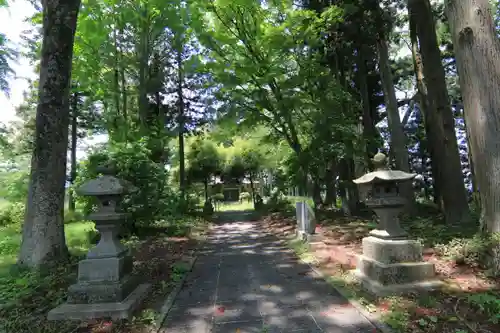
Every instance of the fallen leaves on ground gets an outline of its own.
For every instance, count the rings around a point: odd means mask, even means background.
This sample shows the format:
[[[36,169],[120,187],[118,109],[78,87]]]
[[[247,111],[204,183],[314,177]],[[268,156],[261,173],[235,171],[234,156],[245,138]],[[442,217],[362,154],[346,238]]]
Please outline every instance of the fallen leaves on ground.
[[[465,265],[457,265],[453,262],[438,256],[432,248],[425,248],[423,260],[434,263],[437,275],[446,282],[446,288],[442,291],[431,292],[427,296],[419,295],[412,295],[392,301],[385,299],[371,300],[375,313],[385,316],[390,315],[392,319],[404,324],[401,328],[403,332],[426,333],[454,333],[459,331],[468,332],[500,332],[500,324],[492,322],[479,307],[475,308],[466,302],[460,300],[475,292],[491,290],[499,291],[500,281],[488,278],[482,269]],[[317,267],[325,273],[343,280],[346,273],[355,267],[356,256],[362,253],[361,239],[368,234],[370,228],[363,227],[356,221],[349,227],[349,218],[342,218],[338,226],[332,226],[331,220],[329,225],[317,225],[316,232],[323,237],[323,243],[309,250],[317,259]],[[279,213],[262,219],[266,230],[282,238],[295,233],[296,224],[294,219],[288,218],[279,218]],[[364,295],[358,284],[347,285],[359,294]],[[420,305],[426,296],[430,300],[428,305]],[[328,310],[321,314],[328,315]]]

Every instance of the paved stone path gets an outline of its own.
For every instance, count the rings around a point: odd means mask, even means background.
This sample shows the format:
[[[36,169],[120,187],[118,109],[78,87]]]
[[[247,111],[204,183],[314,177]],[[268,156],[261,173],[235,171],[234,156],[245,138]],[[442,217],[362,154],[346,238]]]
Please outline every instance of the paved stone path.
[[[166,333],[312,333],[320,332],[339,333],[373,333],[377,332],[371,324],[330,286],[312,272],[308,266],[297,262],[296,258],[286,246],[274,236],[260,230],[258,222],[238,222],[218,225],[209,237],[207,246],[202,250],[183,288],[177,297],[163,325],[161,332]]]

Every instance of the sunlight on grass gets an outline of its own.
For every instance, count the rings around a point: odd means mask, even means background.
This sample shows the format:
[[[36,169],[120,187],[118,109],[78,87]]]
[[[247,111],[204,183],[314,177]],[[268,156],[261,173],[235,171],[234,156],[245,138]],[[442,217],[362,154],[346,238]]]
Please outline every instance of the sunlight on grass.
[[[0,198],[0,210],[8,206],[9,205],[9,201],[5,200]]]
[[[252,202],[243,201],[243,202],[226,203],[222,203],[217,205],[217,211],[221,212],[226,211],[242,211],[253,210],[254,206]]]
[[[293,250],[302,261],[308,264],[312,264],[317,263],[317,260],[313,254],[309,252],[309,250],[308,245],[299,239],[293,239],[288,242],[288,246]]]
[[[88,251],[91,245],[88,235],[88,231],[95,230],[95,223],[88,221],[84,221],[80,222],[76,222],[69,224],[65,225],[65,229],[66,243],[72,255],[80,255],[84,254]]]
[[[9,266],[15,263],[21,242],[21,229],[20,225],[10,225],[0,228],[0,275],[5,274],[8,270]],[[65,226],[65,230],[67,246],[73,255],[81,255],[87,252],[91,245],[88,235],[88,231],[94,230],[94,222],[76,222],[66,225]]]

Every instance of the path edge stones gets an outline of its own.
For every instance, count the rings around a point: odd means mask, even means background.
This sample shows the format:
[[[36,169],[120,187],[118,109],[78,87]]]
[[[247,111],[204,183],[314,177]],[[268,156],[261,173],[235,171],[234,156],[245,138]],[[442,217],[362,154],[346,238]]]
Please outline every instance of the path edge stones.
[[[159,316],[155,322],[156,329],[155,332],[160,332],[161,328],[164,323],[167,316],[174,303],[175,299],[179,293],[182,288],[198,257],[195,255],[188,258],[187,263],[187,269],[185,273],[179,281],[177,281],[173,289],[172,289],[161,307]]]

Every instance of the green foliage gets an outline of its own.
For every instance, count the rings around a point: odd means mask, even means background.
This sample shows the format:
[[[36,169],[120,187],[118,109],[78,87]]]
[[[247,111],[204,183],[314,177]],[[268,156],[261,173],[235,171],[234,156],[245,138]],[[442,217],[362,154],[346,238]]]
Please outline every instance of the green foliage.
[[[5,206],[0,208],[0,227],[5,226],[14,225],[21,226],[23,222],[24,218],[25,211],[25,207],[24,203],[10,203]]]
[[[408,312],[399,310],[395,310],[383,315],[382,321],[392,328],[398,332],[404,332],[408,325],[410,319],[410,315]]]
[[[241,181],[246,175],[246,167],[243,159],[242,156],[236,155],[231,157],[231,158],[227,163],[226,167],[223,174],[224,180],[230,181],[234,180]]]
[[[0,88],[3,92],[8,94],[10,91],[9,83],[9,79],[15,74],[11,66],[11,62],[15,60],[18,55],[18,51],[14,48],[12,46],[5,34],[0,33]],[[3,5],[0,7],[4,7]]]
[[[52,268],[49,274],[43,275],[34,271],[12,271],[9,266],[14,263],[21,243],[20,224],[0,227],[0,331],[11,332],[35,332],[44,333],[68,331],[69,326],[75,323],[46,323],[46,312],[60,304],[66,296],[67,287],[76,280],[75,264],[78,257],[73,257],[67,265],[60,265]],[[88,239],[88,234],[95,231],[93,223],[89,222],[81,222],[65,225],[66,242],[71,253],[76,256],[80,256],[87,252],[91,245]]]
[[[0,171],[0,182],[2,183],[2,187],[0,190],[0,196],[9,201],[21,201],[25,200],[28,192],[29,178],[29,171],[23,170],[4,170]]]
[[[83,161],[80,165],[78,177],[75,183],[75,189],[84,182],[97,176],[96,167],[109,161],[113,162],[116,167],[116,176],[132,183],[139,190],[125,196],[122,208],[132,214],[129,225],[128,231],[134,232],[136,227],[142,225],[148,225],[166,216],[178,214],[180,201],[177,195],[169,189],[167,183],[168,175],[166,170],[162,164],[151,161],[150,156],[151,151],[147,147],[145,140],[139,142],[124,144],[118,143],[110,145],[107,149],[90,154],[87,160]],[[83,197],[78,197],[78,201],[83,205],[85,214],[93,209],[95,203],[93,198]]]
[[[292,203],[278,188],[274,188],[271,193],[271,196],[264,202],[265,204],[265,209],[270,212],[289,212],[292,208],[293,210]]]
[[[223,163],[222,158],[213,142],[202,138],[197,138],[190,146],[190,148],[186,155],[187,159],[187,178],[188,184],[201,183],[207,184],[215,175],[220,174]],[[208,193],[204,194],[208,197]]]
[[[213,194],[211,197],[214,201],[215,202],[223,202],[225,198],[224,199],[224,194],[220,193],[215,193],[217,194]]]
[[[64,221],[65,223],[69,223],[78,222],[84,220],[84,215],[79,211],[73,211],[66,210],[64,216]]]
[[[299,159],[301,168],[307,168],[311,162],[326,163],[332,155],[338,156],[344,149],[343,142],[353,142],[353,125],[357,122],[356,113],[358,106],[337,80],[337,73],[324,66],[324,55],[319,51],[322,46],[321,32],[325,29],[331,29],[340,23],[342,17],[340,8],[332,6],[319,17],[314,11],[295,9],[291,3],[285,2],[265,8],[257,2],[243,1],[232,3],[216,1],[207,3],[198,3],[200,23],[197,30],[200,40],[210,51],[211,62],[207,63],[207,68],[222,86],[216,96],[224,105],[220,110],[226,121],[236,123],[242,128],[249,128],[262,124],[271,129],[275,137],[286,142]],[[317,147],[322,147],[323,154],[319,153]]]
[[[445,244],[437,244],[435,248],[438,254],[450,259],[460,264],[464,263],[470,265],[477,265],[484,261],[487,253],[490,247],[490,242],[488,238],[482,235],[477,234],[470,238],[455,238]]]
[[[494,324],[500,323],[500,300],[497,294],[484,292],[482,293],[472,294],[467,296],[467,301],[481,310],[481,312],[487,315]]]

